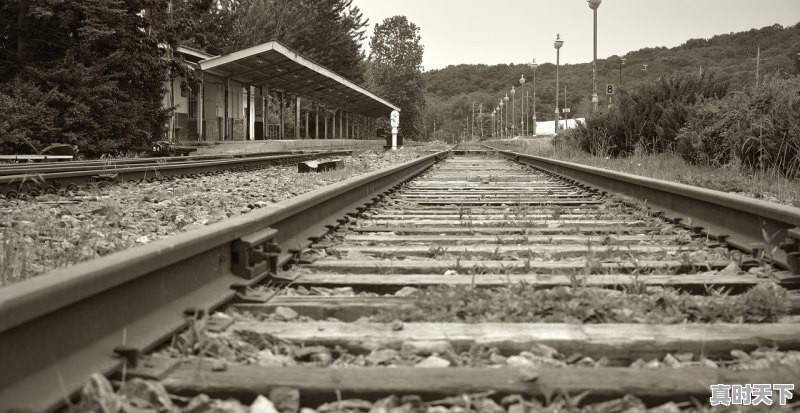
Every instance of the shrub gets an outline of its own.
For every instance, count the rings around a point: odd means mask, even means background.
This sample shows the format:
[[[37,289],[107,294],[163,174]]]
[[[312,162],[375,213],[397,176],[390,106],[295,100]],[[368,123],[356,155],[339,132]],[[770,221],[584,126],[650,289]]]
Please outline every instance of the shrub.
[[[692,108],[698,100],[722,96],[728,92],[728,83],[720,80],[712,74],[707,73],[702,76],[680,74],[655,82],[643,83],[628,91],[622,90],[616,106],[609,111],[595,113],[587,118],[585,124],[568,132],[566,138],[581,149],[598,155],[602,147],[604,155],[619,156],[631,154],[637,146],[646,148],[650,152],[655,153],[674,149],[676,137],[680,129],[684,126]]]
[[[677,138],[677,152],[688,161],[701,164],[723,165],[735,159],[751,170],[758,171],[774,170],[790,178],[797,176],[799,164],[797,156],[800,151],[800,77],[784,78],[772,76],[764,78],[759,84],[750,84],[719,99],[705,99],[697,104]]]

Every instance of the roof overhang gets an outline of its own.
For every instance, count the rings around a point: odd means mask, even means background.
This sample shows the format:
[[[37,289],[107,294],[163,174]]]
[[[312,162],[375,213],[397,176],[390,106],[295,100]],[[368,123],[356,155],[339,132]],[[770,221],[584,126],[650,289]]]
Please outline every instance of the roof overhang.
[[[202,60],[198,63],[202,71],[248,85],[264,85],[334,106],[350,112],[372,115],[387,115],[393,110],[401,110],[396,106],[339,75],[302,56],[276,41],[272,41],[235,52]]]

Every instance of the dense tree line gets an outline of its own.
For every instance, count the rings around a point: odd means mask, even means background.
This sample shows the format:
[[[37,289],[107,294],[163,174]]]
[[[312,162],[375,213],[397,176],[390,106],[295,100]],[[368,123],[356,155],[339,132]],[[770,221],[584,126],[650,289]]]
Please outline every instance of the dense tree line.
[[[621,64],[621,55],[598,60],[597,82],[602,106],[605,95],[601,89],[607,83],[615,84],[625,90],[644,82],[655,82],[669,77],[676,73],[689,73],[697,75],[713,71],[719,81],[731,81],[738,84],[755,78],[757,51],[760,47],[760,74],[785,74],[800,73],[800,24],[785,28],[777,25],[737,33],[723,34],[707,39],[692,39],[680,46],[672,48],[659,47],[642,49],[627,53],[625,65]],[[426,98],[428,110],[425,117],[425,133],[431,134],[435,120],[437,128],[444,136],[457,137],[464,127],[473,101],[478,108],[482,102],[484,110],[483,124],[486,129],[492,120],[486,113],[496,107],[499,98],[510,92],[511,86],[520,87],[519,78],[523,73],[527,81],[525,88],[531,92],[534,71],[526,64],[502,64],[498,65],[456,65],[424,73],[428,91]],[[575,117],[584,117],[590,109],[592,67],[589,63],[562,65],[559,72],[560,80],[559,100],[564,106],[564,87],[567,87],[566,105]],[[538,120],[552,120],[555,94],[555,64],[545,63],[536,68],[537,93],[536,111]],[[521,97],[517,94],[517,106]],[[648,70],[642,70],[645,63]]]
[[[180,30],[191,31],[191,24],[183,19],[170,18],[166,0],[92,0],[70,1],[46,0],[9,0],[0,5],[0,150],[14,152],[36,152],[51,143],[65,143],[78,146],[88,153],[114,152],[121,149],[145,145],[162,132],[167,114],[161,106],[163,81],[167,72],[180,69],[158,44],[181,36]],[[153,30],[153,22],[164,22],[163,27]],[[186,7],[194,7],[199,3],[191,2]]]
[[[0,3],[0,153],[36,153],[53,142],[76,145],[85,155],[116,154],[148,147],[150,142],[163,138],[170,110],[162,106],[165,80],[174,75],[190,75],[181,59],[169,51],[179,44],[196,47],[213,54],[222,54],[271,40],[279,40],[298,52],[356,82],[363,83],[367,62],[361,48],[367,21],[351,0],[9,0]]]

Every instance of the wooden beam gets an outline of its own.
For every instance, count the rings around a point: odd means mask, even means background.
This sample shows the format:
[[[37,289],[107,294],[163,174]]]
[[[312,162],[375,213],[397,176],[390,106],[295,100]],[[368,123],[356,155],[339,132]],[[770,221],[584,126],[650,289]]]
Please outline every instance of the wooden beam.
[[[494,323],[467,324],[461,323],[404,323],[402,330],[394,330],[390,324],[371,323],[311,322],[299,323],[267,322],[234,322],[229,331],[243,331],[299,343],[312,343],[333,347],[338,345],[355,352],[366,352],[375,348],[400,348],[405,341],[434,341],[449,342],[457,352],[466,351],[476,344],[497,348],[506,355],[528,350],[536,343],[548,345],[567,355],[578,353],[598,359],[605,356],[616,365],[627,365],[640,357],[646,360],[663,357],[667,354],[691,352],[715,359],[730,358],[730,351],[736,349],[748,352],[761,347],[776,347],[783,351],[800,350],[800,324],[792,323],[757,324],[677,324],[667,325],[645,324],[626,324]]]
[[[279,277],[273,278],[277,282],[291,282],[295,286],[345,287],[350,286],[360,290],[391,291],[399,289],[405,286],[424,287],[443,285],[472,285],[478,287],[503,287],[522,283],[533,288],[549,288],[573,285],[574,280],[565,275],[531,274],[486,274],[474,277],[466,275],[416,274],[394,274],[390,277],[383,274],[352,274],[304,273],[295,278],[289,273],[286,278]],[[747,276],[730,275],[641,275],[637,277],[627,274],[611,274],[607,275],[594,275],[577,278],[585,287],[610,288],[620,288],[631,285],[635,282],[648,286],[663,286],[685,290],[704,292],[707,287],[724,287],[738,291],[747,289],[761,283],[770,283],[774,281]]]
[[[468,270],[478,268],[494,271],[500,271],[520,273],[557,274],[567,272],[579,273],[586,269],[587,261],[537,261],[469,260],[443,259],[427,261],[415,260],[371,260],[325,259],[316,261],[305,267],[317,271],[323,271],[346,272],[354,274],[374,273],[379,266],[388,273],[395,274],[401,273],[408,274],[442,274],[448,270],[454,270],[460,273],[464,273]],[[668,271],[692,268],[699,268],[707,270],[724,269],[730,261],[708,262],[701,261],[689,263],[681,260],[643,261],[600,262],[592,266],[592,271],[596,273],[604,271],[609,272],[644,271],[651,270]]]
[[[202,393],[214,398],[236,397],[248,405],[257,395],[267,395],[276,387],[299,388],[302,406],[315,408],[322,403],[335,401],[338,395],[345,399],[353,398],[375,400],[392,395],[418,395],[429,401],[470,393],[496,392],[496,397],[514,394],[541,399],[564,393],[574,396],[586,392],[590,393],[584,402],[593,402],[624,397],[628,394],[638,397],[651,406],[670,401],[709,400],[711,384],[782,383],[794,383],[798,388],[798,372],[790,367],[778,366],[770,369],[742,371],[695,367],[678,369],[580,368],[551,368],[532,370],[523,372],[515,368],[424,368],[404,367],[316,368],[304,366],[266,368],[252,365],[228,365],[226,369],[214,371],[212,362],[193,360],[183,362],[162,381],[168,393],[191,397]]]

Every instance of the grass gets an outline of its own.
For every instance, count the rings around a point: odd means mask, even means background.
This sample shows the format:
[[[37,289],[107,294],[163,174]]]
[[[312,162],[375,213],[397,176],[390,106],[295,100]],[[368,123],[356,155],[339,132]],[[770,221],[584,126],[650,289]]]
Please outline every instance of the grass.
[[[469,323],[504,322],[619,323],[647,323],[670,324],[690,322],[766,323],[775,322],[790,314],[789,292],[779,286],[767,283],[760,284],[740,295],[730,296],[723,293],[701,296],[666,288],[645,288],[638,276],[633,276],[630,286],[621,291],[582,287],[583,278],[575,276],[574,287],[564,287],[542,290],[524,284],[510,285],[503,288],[473,288],[469,286],[439,286],[418,291],[412,297],[415,305],[377,314],[377,321],[391,321],[397,319],[407,322],[465,322]]]
[[[496,142],[491,146],[516,152],[555,158],[561,160],[643,176],[728,192],[732,192],[759,199],[800,207],[800,182],[786,178],[777,172],[767,168],[757,171],[748,171],[742,165],[734,163],[719,168],[707,166],[690,165],[675,153],[649,154],[642,150],[629,157],[621,158],[590,154],[562,143],[555,148],[548,137],[539,139]]]

